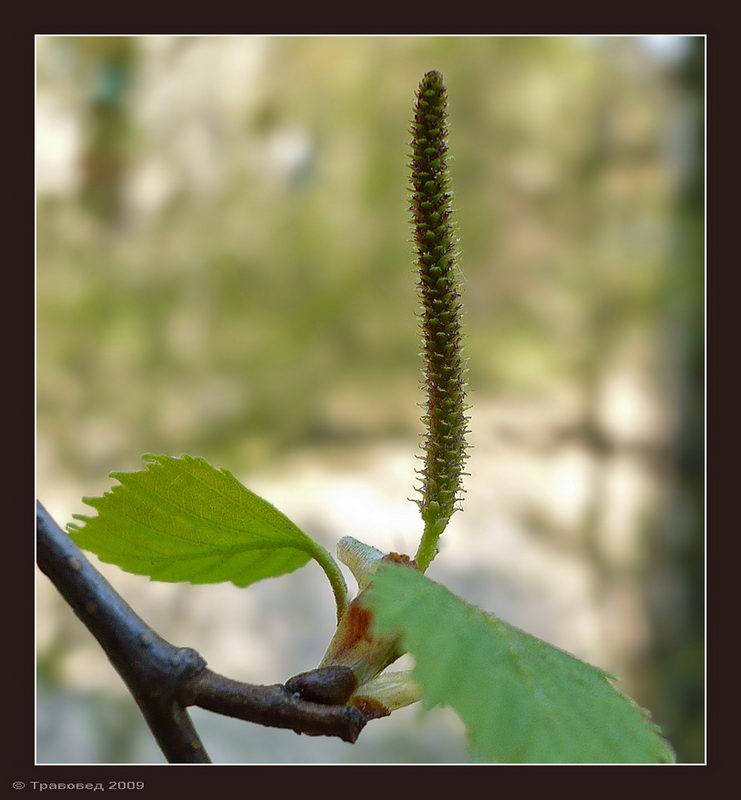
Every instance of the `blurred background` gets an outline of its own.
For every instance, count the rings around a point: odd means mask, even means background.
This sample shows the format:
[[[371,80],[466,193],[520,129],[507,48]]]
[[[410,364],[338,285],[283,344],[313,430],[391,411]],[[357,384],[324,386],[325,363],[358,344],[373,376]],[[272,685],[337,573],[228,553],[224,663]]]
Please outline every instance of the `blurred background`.
[[[157,37],[37,37],[37,495],[61,525],[86,508],[79,499],[108,489],[108,471],[139,469],[142,452],[198,455],[229,470],[332,550],[348,534],[381,548],[414,553],[422,529],[412,492],[421,400],[406,168],[413,92],[426,69],[441,69],[449,89],[451,168],[462,257],[472,433],[465,511],[454,516],[429,575],[473,603],[623,678],[622,687],[654,714],[684,762],[704,760],[703,313],[703,39],[690,37],[570,37],[227,38]],[[172,642],[197,648],[215,669],[239,680],[270,684],[317,665],[334,630],[333,598],[319,567],[312,563],[296,573],[248,588],[162,584],[98,565],[135,610]],[[38,762],[161,762],[163,758],[108,660],[42,574],[37,573]],[[462,724],[449,708],[424,714],[412,706],[368,726],[356,745],[258,727],[196,710],[193,715],[214,762],[467,762]]]

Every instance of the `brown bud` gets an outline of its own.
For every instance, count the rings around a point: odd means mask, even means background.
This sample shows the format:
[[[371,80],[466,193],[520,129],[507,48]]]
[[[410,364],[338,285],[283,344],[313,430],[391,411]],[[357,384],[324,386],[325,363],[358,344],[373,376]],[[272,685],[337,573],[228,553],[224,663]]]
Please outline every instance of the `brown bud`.
[[[285,686],[288,691],[298,695],[305,700],[327,705],[338,705],[345,704],[357,687],[357,680],[352,670],[347,667],[335,665],[319,668],[299,674],[286,681]]]

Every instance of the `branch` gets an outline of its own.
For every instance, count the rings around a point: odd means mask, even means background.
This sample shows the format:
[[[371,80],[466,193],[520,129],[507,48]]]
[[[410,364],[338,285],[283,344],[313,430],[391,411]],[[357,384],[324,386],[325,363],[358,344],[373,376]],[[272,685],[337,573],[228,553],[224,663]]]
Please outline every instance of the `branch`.
[[[297,693],[292,693],[283,685],[256,686],[235,681],[206,669],[185,684],[179,696],[184,705],[195,705],[225,715],[272,727],[288,728],[302,734],[338,736],[345,741],[352,743],[356,740],[366,721],[363,715],[354,706],[340,705],[327,705],[300,699]]]
[[[172,762],[200,763],[210,761],[187,712],[177,700],[177,692],[181,685],[205,667],[205,661],[191,648],[178,648],[163,639],[136,614],[92,565],[66,533],[61,530],[41,504],[37,502],[37,562],[75,613],[96,638],[135,699],[166,758]]]
[[[222,714],[273,727],[286,728],[309,735],[337,736],[347,742],[355,741],[367,721],[355,707],[343,705],[325,705],[304,700],[282,685],[260,686],[238,682],[219,675],[206,668],[206,661],[193,649],[175,646],[163,639],[139,617],[92,565],[68,535],[60,529],[41,503],[37,502],[37,563],[75,613],[95,637],[132,694],[167,760],[176,763],[211,763],[185,707],[194,705]],[[330,679],[344,685],[348,676],[338,671]]]

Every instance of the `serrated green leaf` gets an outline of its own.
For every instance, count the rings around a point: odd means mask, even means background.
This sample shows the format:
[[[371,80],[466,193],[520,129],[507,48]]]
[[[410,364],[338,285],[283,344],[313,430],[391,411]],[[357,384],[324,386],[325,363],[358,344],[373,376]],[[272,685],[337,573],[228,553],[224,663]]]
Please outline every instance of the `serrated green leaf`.
[[[214,468],[201,458],[145,455],[146,468],[140,471],[110,473],[120,482],[101,498],[83,498],[84,502],[99,511],[96,517],[74,515],[84,526],[69,524],[68,529],[73,540],[82,548],[93,552],[104,562],[113,563],[127,571],[160,581],[200,583],[230,582],[243,587],[262,579],[289,573],[303,566],[313,557],[320,561],[329,555],[276,508],[247,489],[227,470]]]
[[[465,723],[471,750],[476,760],[512,763],[637,763],[674,762],[674,753],[646,712],[612,685],[614,677],[470,605],[416,571],[393,565],[380,567],[368,592],[378,632],[400,634],[416,663],[413,675],[423,688],[425,707],[451,706]]]

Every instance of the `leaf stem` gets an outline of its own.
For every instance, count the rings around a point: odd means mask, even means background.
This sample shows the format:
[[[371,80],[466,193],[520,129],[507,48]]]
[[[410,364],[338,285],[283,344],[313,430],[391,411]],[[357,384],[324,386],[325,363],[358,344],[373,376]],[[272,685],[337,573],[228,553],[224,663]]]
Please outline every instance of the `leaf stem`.
[[[331,585],[335,600],[338,624],[346,610],[349,604],[349,596],[347,586],[343,575],[336,561],[328,551],[316,541],[312,540],[312,549],[310,553],[319,564],[325,573]]]

